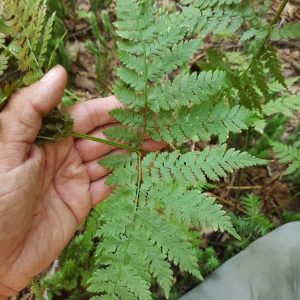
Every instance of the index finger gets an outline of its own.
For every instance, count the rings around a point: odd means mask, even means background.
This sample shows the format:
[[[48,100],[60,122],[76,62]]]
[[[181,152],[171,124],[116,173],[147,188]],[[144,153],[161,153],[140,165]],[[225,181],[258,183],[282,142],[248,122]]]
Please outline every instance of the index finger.
[[[99,98],[83,102],[76,104],[69,109],[69,112],[74,121],[74,130],[83,133],[88,133],[92,131],[98,127],[107,125],[116,122],[109,114],[111,110],[123,107],[123,104],[114,96],[103,98]]]

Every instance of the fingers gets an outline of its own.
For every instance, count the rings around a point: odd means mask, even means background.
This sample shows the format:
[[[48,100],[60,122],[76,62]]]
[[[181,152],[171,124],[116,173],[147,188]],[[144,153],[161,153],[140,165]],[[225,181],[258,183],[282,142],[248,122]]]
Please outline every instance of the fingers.
[[[6,153],[6,159],[9,165],[17,165],[24,162],[30,153],[32,144],[35,140],[41,127],[43,117],[59,103],[63,94],[67,81],[67,74],[63,67],[57,66],[51,70],[38,82],[26,88],[22,89],[10,98],[4,109],[0,114],[0,148],[2,153]]]
[[[106,179],[105,177],[101,179],[92,183],[90,187],[90,189],[92,200],[92,205],[93,207],[99,203],[100,202],[106,199],[112,192],[114,188],[105,184]]]
[[[51,70],[38,82],[26,88],[22,89],[12,96],[7,105],[1,114],[1,131],[3,127],[3,132],[1,132],[1,136],[6,137],[6,141],[9,141],[32,143],[36,138],[41,126],[42,118],[59,103],[64,92],[67,81],[67,74],[63,67],[57,66]]]
[[[158,151],[162,149],[167,146],[166,142],[162,141],[157,142],[152,140],[147,140],[142,144],[141,149],[146,152],[154,152]]]
[[[89,177],[91,181],[92,182],[96,181],[104,177],[110,173],[111,171],[102,166],[99,162],[99,159],[95,159],[84,164],[85,167],[88,173]],[[125,150],[117,150],[113,151],[108,155],[102,158],[105,158],[109,156],[117,155],[127,153],[129,153]]]
[[[99,159],[90,160],[84,164],[84,165],[88,173],[90,179],[92,183],[91,184],[90,189],[92,201],[92,206],[96,205],[100,202],[104,200],[110,195],[114,188],[105,184],[107,176],[111,171],[105,168],[99,164]],[[143,144],[142,148],[146,151],[157,151],[166,146],[165,142],[155,142],[151,140],[146,140]],[[107,156],[116,155],[125,153],[129,153],[127,151],[118,149],[119,150],[110,151]],[[104,150],[99,147],[98,151],[102,152]],[[98,158],[102,156],[98,154]]]
[[[88,133],[101,126],[107,125],[116,121],[108,114],[111,110],[119,108],[123,106],[122,103],[117,100],[114,96],[111,96],[106,98],[100,99],[96,99],[79,103],[70,108],[69,112],[74,121],[75,125],[74,126],[74,130],[83,133]]]

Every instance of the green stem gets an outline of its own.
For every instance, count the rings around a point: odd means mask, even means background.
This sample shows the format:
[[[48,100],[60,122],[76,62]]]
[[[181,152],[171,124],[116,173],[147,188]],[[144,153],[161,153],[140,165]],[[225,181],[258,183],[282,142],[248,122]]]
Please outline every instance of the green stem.
[[[241,194],[241,187],[245,172],[245,171],[246,170],[242,169],[239,174],[238,189],[236,193],[236,199],[239,199]],[[247,150],[249,146],[250,134],[251,134],[250,130],[252,129],[248,129],[246,132],[246,140],[244,146],[244,151],[248,151]]]
[[[67,94],[75,99],[75,100],[80,101],[81,99],[75,94],[69,90],[67,89],[65,89],[66,94]]]
[[[115,142],[100,138],[92,136],[74,131],[73,131],[71,135],[72,136],[76,138],[84,139],[96,142],[101,143],[108,145],[113,146],[117,148],[123,149],[127,150],[131,152],[135,152],[139,153],[140,151],[140,149],[136,148],[123,144]]]
[[[283,0],[280,6],[276,12],[276,13],[268,27],[268,34],[265,39],[262,45],[259,50],[255,56],[255,58],[258,58],[260,56],[263,49],[270,38],[272,34],[274,25],[278,22],[281,15],[284,9],[288,3],[288,0]]]
[[[274,27],[272,26],[275,25],[277,23],[285,7],[288,3],[288,0],[284,0],[281,4],[274,17],[270,25],[270,28]]]
[[[274,25],[278,22],[281,15],[284,9],[288,3],[289,0],[283,0],[280,6],[276,12],[276,13],[271,22],[269,25],[268,30],[268,34],[265,39],[262,46],[261,45],[260,49],[255,56],[255,58],[256,58],[260,57],[261,53],[263,50],[263,49],[270,38],[272,34]]]

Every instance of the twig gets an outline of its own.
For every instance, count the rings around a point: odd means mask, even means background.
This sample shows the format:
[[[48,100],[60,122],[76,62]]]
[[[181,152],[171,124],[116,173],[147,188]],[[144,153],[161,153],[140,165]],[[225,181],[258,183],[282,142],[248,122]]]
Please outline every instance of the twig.
[[[246,214],[246,211],[245,210],[234,203],[219,196],[217,196],[211,193],[206,193],[210,196],[214,197],[220,202],[230,206],[243,213]]]
[[[241,187],[237,186],[230,186],[226,187],[226,189],[231,190],[249,190],[256,189],[260,189],[263,187],[261,186],[239,186]]]
[[[270,43],[280,46],[290,48],[292,47],[293,48],[299,49],[299,41],[293,41],[285,40],[281,40],[279,41],[273,41]]]

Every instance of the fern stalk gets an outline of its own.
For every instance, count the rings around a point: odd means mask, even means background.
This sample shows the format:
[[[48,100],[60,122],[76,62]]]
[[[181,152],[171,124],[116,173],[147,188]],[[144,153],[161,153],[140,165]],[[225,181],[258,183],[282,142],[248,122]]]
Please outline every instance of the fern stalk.
[[[256,56],[256,58],[259,57],[262,51],[265,46],[265,45],[269,40],[272,34],[274,25],[279,21],[281,15],[289,1],[290,0],[283,0],[280,6],[276,12],[275,15],[272,20],[268,28],[268,34],[265,39],[261,47]]]
[[[283,11],[288,3],[289,0],[283,0],[280,6],[276,12],[275,15],[270,23],[268,27],[268,34],[265,38],[260,48],[257,52],[248,68],[248,69],[244,70],[246,71],[242,74],[241,78],[242,77],[248,72],[251,67],[254,62],[255,64],[255,60],[260,57],[264,48],[266,44],[269,40],[271,35],[272,35],[274,25],[278,22]]]
[[[140,149],[123,144],[107,140],[92,136],[74,131],[70,135],[76,138],[84,139],[100,143],[116,147],[117,148],[127,150],[131,152],[135,152],[140,153]]]

